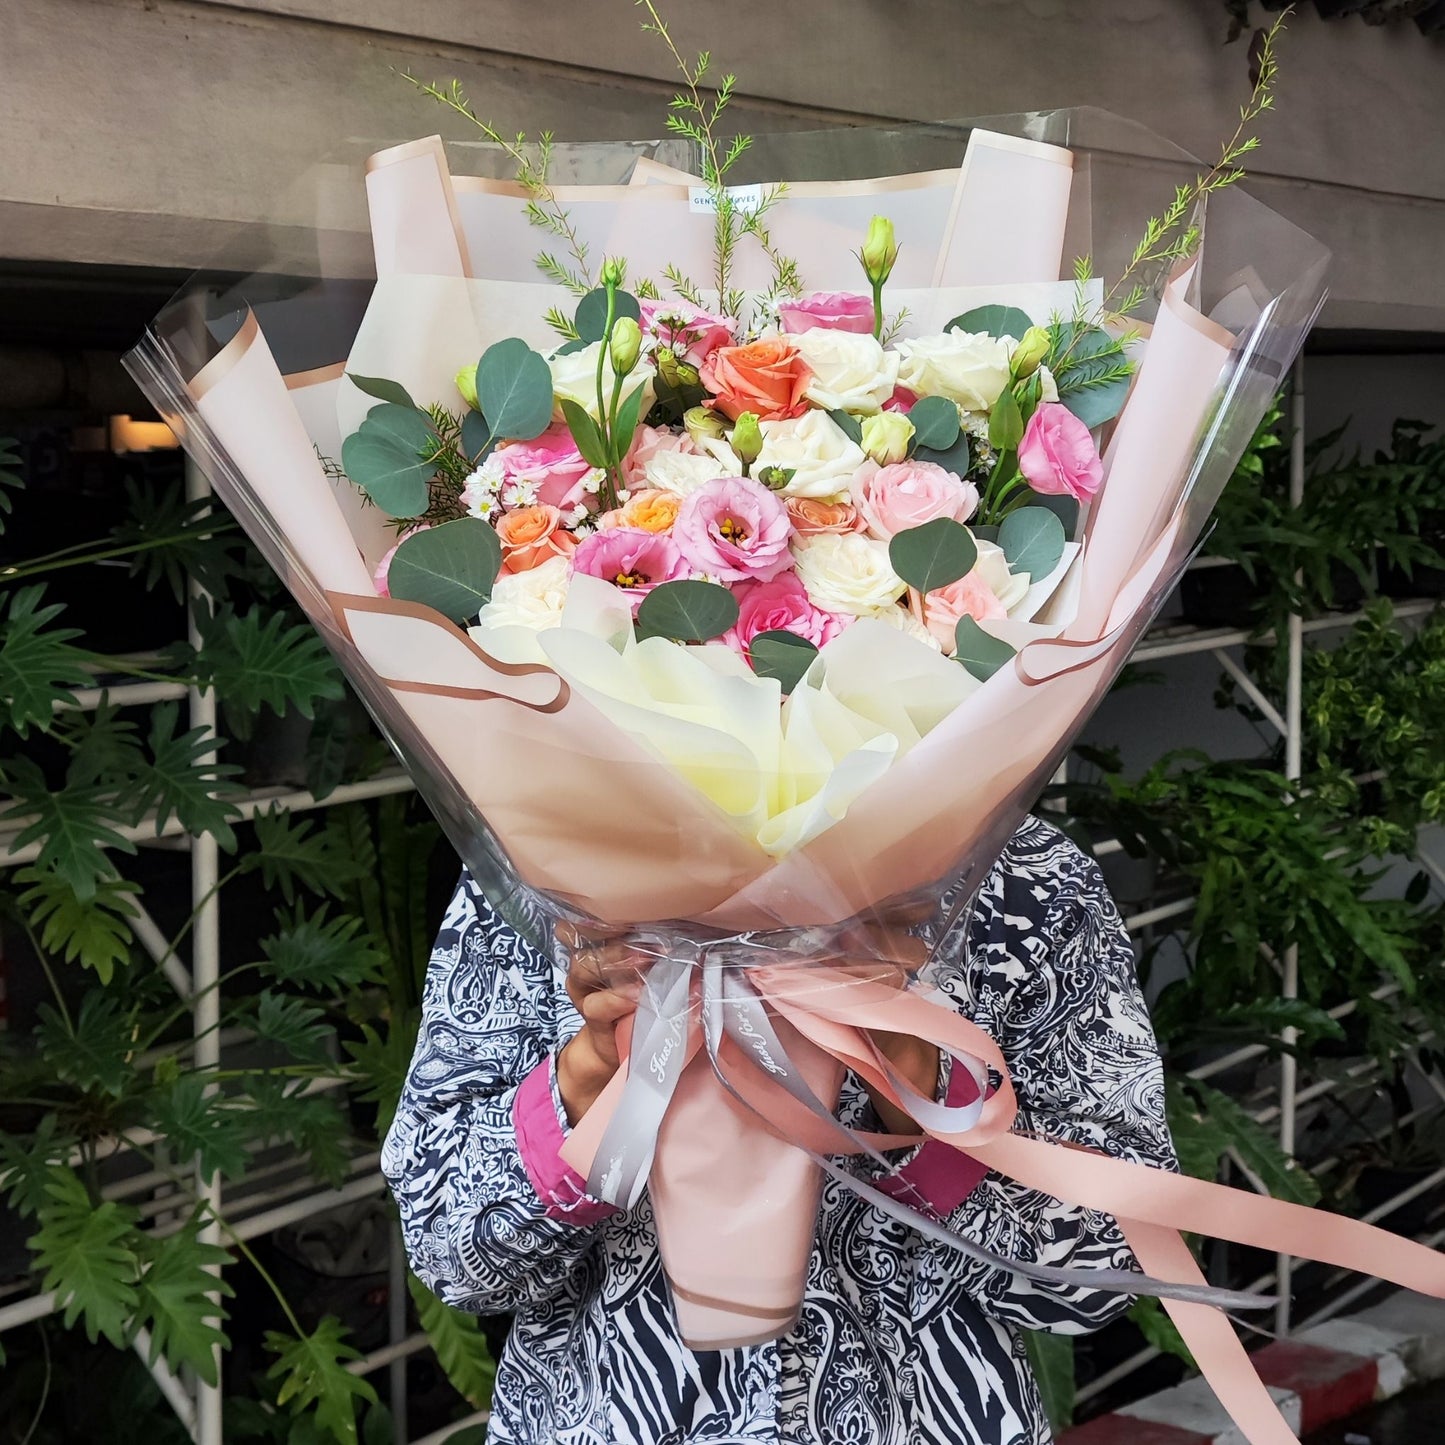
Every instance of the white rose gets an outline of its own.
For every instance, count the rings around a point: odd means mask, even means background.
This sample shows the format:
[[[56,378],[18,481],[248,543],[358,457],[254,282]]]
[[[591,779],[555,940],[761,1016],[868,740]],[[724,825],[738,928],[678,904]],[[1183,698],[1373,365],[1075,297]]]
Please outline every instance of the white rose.
[[[856,534],[820,534],[797,538],[792,547],[798,576],[812,602],[823,610],[868,616],[895,601],[907,588],[891,567],[887,544]]]
[[[718,457],[708,454],[695,454],[676,451],[660,451],[647,460],[642,469],[644,486],[662,490],[681,496],[687,496],[708,482],[724,476],[741,474],[736,467],[730,471]]]
[[[504,627],[523,627],[537,632],[560,625],[568,591],[571,568],[568,558],[557,556],[529,570],[518,573],[502,573],[496,579],[490,600],[482,607],[474,633]],[[486,639],[478,636],[479,644],[486,647]]]
[[[1010,610],[1020,602],[1028,591],[1032,580],[1027,572],[1012,573],[1002,548],[989,541],[975,538],[978,556],[973,570],[995,595],[1006,610]]]
[[[843,500],[855,475],[867,460],[863,451],[823,411],[813,410],[799,418],[762,422],[763,446],[751,472],[755,477],[763,468],[774,467],[793,470],[795,474],[782,490],[783,495],[828,500]]]
[[[792,338],[797,349],[814,374],[804,394],[812,404],[823,409],[837,409],[870,414],[879,412],[895,391],[901,357],[896,352],[886,351],[873,336],[815,327]]]
[[[1007,339],[996,339],[984,333],[973,334],[952,330],[945,334],[898,341],[897,350],[900,356],[899,383],[921,396],[934,395],[945,396],[971,411],[989,411],[1009,381],[1010,360],[1014,344]]]
[[[571,400],[587,411],[594,421],[599,420],[596,378],[598,357],[603,345],[600,340],[581,349],[552,357],[548,362],[554,391],[554,418],[559,421],[565,420],[560,404],[564,400]],[[652,369],[640,355],[638,362],[622,383],[621,395],[624,400],[639,385],[645,386],[641,415],[646,416],[655,398]],[[603,398],[610,405],[615,378],[608,360],[603,361]]]
[[[942,651],[940,643],[933,635],[913,614],[909,608],[895,603],[862,615],[869,618],[885,623],[908,636],[927,645],[935,651]]]

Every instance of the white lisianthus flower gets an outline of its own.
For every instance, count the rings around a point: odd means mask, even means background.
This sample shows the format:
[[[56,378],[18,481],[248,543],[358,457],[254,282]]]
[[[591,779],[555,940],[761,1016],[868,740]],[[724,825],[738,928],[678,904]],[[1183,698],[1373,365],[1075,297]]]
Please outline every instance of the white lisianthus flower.
[[[672,450],[660,450],[647,460],[642,469],[644,487],[662,490],[680,496],[688,496],[708,482],[730,475],[741,475],[734,458],[734,468],[730,470],[725,462],[713,455],[688,453]]]
[[[892,396],[898,379],[900,359],[898,353],[885,350],[874,336],[820,327],[814,327],[793,337],[793,344],[811,369],[813,376],[804,394],[807,400],[817,407],[869,414],[877,413]]]
[[[975,538],[978,558],[972,571],[989,587],[1005,610],[1010,610],[1021,602],[1033,581],[1027,572],[1012,573],[1003,550],[995,544],[983,539]]]
[[[1059,394],[1056,381],[1050,369],[1046,365],[1042,365],[1038,368],[1041,390],[1041,401],[1055,403],[1059,402]]]
[[[769,466],[791,471],[795,473],[782,491],[781,495],[826,500],[844,500],[857,471],[868,462],[863,450],[822,411],[812,409],[799,418],[762,422],[763,446],[752,470],[754,476]]]
[[[898,341],[895,346],[901,358],[898,382],[920,396],[944,395],[969,411],[989,411],[1009,381],[1011,355],[1015,343],[1006,338],[996,339],[984,333],[953,332]]]
[[[887,544],[859,534],[816,534],[796,538],[792,545],[797,574],[812,602],[821,609],[858,616],[870,615],[896,601],[907,588],[891,567]]]
[[[556,556],[531,569],[518,573],[502,573],[496,579],[490,600],[483,606],[478,616],[477,631],[498,627],[517,626],[539,631],[560,625],[568,591],[571,568],[566,557]]]
[[[554,418],[559,421],[564,420],[561,405],[562,400],[571,400],[584,409],[594,421],[599,421],[596,379],[598,358],[604,343],[596,341],[581,349],[552,357],[548,361],[554,392]],[[655,399],[652,370],[645,357],[641,355],[622,383],[621,395],[624,399],[639,385],[645,386],[640,415],[646,415]],[[604,398],[610,403],[614,378],[609,359],[604,358],[603,373]]]
[[[908,607],[895,603],[862,615],[872,619],[885,623],[908,636],[926,644],[937,652],[942,650],[938,641],[928,629],[916,618]]]

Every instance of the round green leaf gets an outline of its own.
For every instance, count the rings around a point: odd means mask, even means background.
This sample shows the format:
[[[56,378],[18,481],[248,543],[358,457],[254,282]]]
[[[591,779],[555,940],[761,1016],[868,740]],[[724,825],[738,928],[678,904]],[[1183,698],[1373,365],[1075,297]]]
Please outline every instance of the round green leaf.
[[[426,510],[429,498],[429,483],[435,472],[435,462],[425,459],[436,448],[437,438],[424,414],[398,404],[388,403],[372,408],[357,431],[343,442],[341,461],[347,476],[365,491],[378,508],[393,518],[416,517]]]
[[[1063,523],[1052,510],[1039,506],[1028,506],[1013,512],[1004,519],[999,529],[998,543],[1014,573],[1027,573],[1034,581],[1047,576],[1058,566],[1066,540]]]
[[[589,292],[579,301],[574,318],[575,327],[582,342],[588,344],[602,339],[606,328],[607,298],[605,289],[599,288]],[[636,298],[629,293],[620,290],[615,293],[614,320],[624,316],[640,321],[641,315],[640,306]]]
[[[895,534],[889,545],[890,563],[898,576],[924,594],[959,580],[973,568],[977,559],[977,550],[972,534],[960,523],[948,518],[938,518],[921,525]]]
[[[529,441],[540,435],[551,423],[553,412],[552,378],[546,360],[520,339],[508,338],[489,347],[478,363],[476,382],[478,409],[486,417],[494,437]]]
[[[733,594],[721,585],[698,580],[682,580],[662,584],[652,589],[640,606],[637,617],[638,634],[642,637],[658,636],[682,642],[704,642],[722,634],[736,623],[740,608]]]
[[[749,647],[749,656],[754,672],[759,676],[777,678],[785,695],[790,694],[816,658],[819,650],[811,641],[787,630],[768,630],[755,635]]]
[[[1008,644],[986,633],[973,618],[965,614],[959,618],[956,627],[956,660],[977,680],[985,682],[1015,655],[1015,649]]]
[[[415,403],[402,385],[389,379],[368,377],[347,372],[347,378],[362,392],[381,401],[398,404],[415,409]]]
[[[386,578],[391,597],[427,606],[459,624],[473,619],[490,596],[501,565],[501,545],[491,525],[478,518],[462,518],[417,532],[403,540],[393,556]]]
[[[922,445],[916,446],[913,455],[916,460],[931,462],[961,478],[965,477],[973,466],[973,459],[970,436],[960,429],[956,439],[949,448],[941,450]]]
[[[482,461],[492,448],[494,439],[485,419],[480,413],[470,409],[462,419],[460,431],[460,441],[463,450],[474,463]]]
[[[1065,494],[1052,495],[1036,493],[1031,488],[1028,493],[1029,505],[1046,508],[1057,516],[1063,525],[1066,537],[1072,537],[1077,529],[1081,508],[1079,500]]]
[[[954,318],[945,325],[945,331],[956,329],[970,334],[985,333],[997,339],[1008,335],[1018,341],[1033,324],[1029,316],[1019,308],[994,304],[973,309]]]
[[[915,429],[915,446],[945,453],[958,442],[960,435],[960,419],[957,405],[946,397],[930,396],[919,399],[907,414]]]

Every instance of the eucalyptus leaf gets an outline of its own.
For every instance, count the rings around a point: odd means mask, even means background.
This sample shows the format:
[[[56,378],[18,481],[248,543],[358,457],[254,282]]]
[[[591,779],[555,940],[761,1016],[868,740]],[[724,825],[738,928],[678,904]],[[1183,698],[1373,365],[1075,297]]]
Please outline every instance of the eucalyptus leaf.
[[[429,499],[429,484],[435,473],[435,462],[429,459],[439,441],[424,414],[396,403],[385,403],[370,410],[358,429],[342,443],[342,465],[349,479],[362,488],[381,511],[394,518],[416,517],[426,510]]]
[[[473,619],[489,598],[502,562],[500,541],[489,523],[469,516],[416,532],[399,543],[386,576],[391,597],[424,605],[459,623]]]
[[[581,342],[585,345],[602,340],[606,331],[607,297],[605,289],[599,288],[589,292],[579,300],[574,317],[574,323]],[[625,316],[640,321],[641,317],[640,305],[636,298],[628,292],[619,290],[615,293],[614,320]]]
[[[369,377],[347,372],[347,378],[362,392],[381,401],[397,404],[416,409],[416,404],[403,386],[399,383],[388,379]]]
[[[1051,509],[1029,506],[1010,513],[1000,525],[998,542],[1013,573],[1028,573],[1034,581],[1047,576],[1058,566],[1067,539],[1063,524]]]
[[[937,518],[919,526],[897,533],[889,543],[890,563],[898,576],[924,594],[959,580],[971,570],[977,561],[977,550],[972,534],[960,523],[948,518]]]
[[[981,682],[986,682],[1003,666],[1015,656],[1016,650],[1008,644],[986,633],[972,617],[963,614],[958,620],[955,631],[956,659],[972,676]]]
[[[947,471],[961,478],[966,476],[973,466],[973,459],[970,436],[960,429],[954,443],[945,450],[921,445],[916,446],[913,455],[916,460],[931,462],[942,467]]]
[[[989,441],[997,452],[1011,451],[1017,448],[1023,436],[1024,424],[1017,400],[1010,387],[1005,387],[995,403],[989,418]]]
[[[809,640],[789,631],[775,629],[758,633],[749,645],[749,656],[754,671],[758,676],[777,678],[785,695],[790,694],[817,657],[819,649]]]
[[[997,339],[1008,335],[1018,341],[1033,324],[1029,316],[1019,308],[995,304],[975,308],[952,319],[944,327],[945,332],[956,329],[971,334],[984,333]]]
[[[612,437],[614,451],[618,457],[625,457],[630,448],[641,417],[641,409],[646,385],[638,385],[623,401],[618,411]]]
[[[739,613],[738,602],[728,589],[718,584],[697,580],[681,580],[662,584],[652,589],[640,606],[637,617],[639,637],[662,637],[681,642],[703,642],[721,635],[736,623]]]
[[[496,440],[482,414],[470,409],[462,419],[460,431],[461,448],[474,463],[480,463],[492,449]]]
[[[1066,536],[1073,537],[1077,529],[1081,509],[1079,501],[1075,498],[1066,494],[1041,494],[1030,489],[1028,496],[1028,506],[1046,508],[1059,518],[1064,528]]]
[[[554,397],[551,373],[545,359],[520,339],[508,338],[493,345],[484,352],[478,364],[476,378],[478,409],[487,418],[494,436],[520,440],[530,440],[540,435],[552,422]]]
[[[907,414],[915,429],[915,446],[946,453],[960,438],[960,426],[958,406],[946,397],[928,396],[917,401]]]
[[[862,437],[862,428],[860,420],[843,409],[832,409],[827,413],[831,420],[856,444],[861,445]]]
[[[605,443],[597,424],[583,406],[565,397],[561,402],[564,417],[581,456],[590,466],[605,469],[609,464]]]

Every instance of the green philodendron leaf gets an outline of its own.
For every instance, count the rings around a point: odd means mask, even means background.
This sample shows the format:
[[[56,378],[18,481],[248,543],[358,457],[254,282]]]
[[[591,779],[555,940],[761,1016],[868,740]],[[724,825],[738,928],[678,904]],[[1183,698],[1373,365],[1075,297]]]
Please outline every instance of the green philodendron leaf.
[[[466,517],[416,532],[404,539],[394,553],[386,579],[392,598],[414,602],[433,609],[454,622],[462,623],[475,618],[490,596],[502,563],[501,545],[493,528],[480,518]]]
[[[189,835],[210,834],[224,851],[234,851],[236,840],[230,822],[240,814],[235,799],[245,791],[232,780],[242,772],[240,766],[216,762],[213,756],[220,742],[207,728],[192,728],[177,735],[178,703],[169,702],[158,705],[152,713],[149,740],[151,755],[137,774],[135,785],[136,804],[141,813],[152,813],[155,836],[160,836],[172,815]]]
[[[955,629],[956,659],[979,682],[986,682],[1015,655],[1015,649],[1008,644],[986,633],[972,617],[965,615],[959,618]]]
[[[639,384],[622,402],[618,412],[612,438],[614,451],[620,457],[626,457],[641,418],[641,409],[646,386]]]
[[[453,1387],[476,1409],[487,1409],[491,1402],[496,1366],[476,1317],[453,1308],[437,1298],[419,1279],[408,1271],[407,1282],[419,1322],[431,1341],[439,1363]]]
[[[719,636],[735,624],[739,615],[738,601],[728,589],[718,584],[695,580],[681,580],[662,584],[652,589],[640,606],[637,617],[638,637],[661,637],[681,642],[704,642]]]
[[[193,662],[199,677],[213,687],[227,708],[233,734],[241,716],[251,718],[264,705],[281,716],[293,708],[310,719],[315,701],[342,698],[344,690],[336,663],[313,628],[280,611],[267,611],[256,605],[240,616],[226,606],[200,621],[203,643]]]
[[[281,1048],[299,1062],[320,1064],[331,1062],[330,1044],[334,1033],[326,1020],[324,1010],[299,998],[266,990],[259,995],[252,1027],[260,1038]]]
[[[861,421],[843,409],[831,409],[827,414],[832,421],[856,444],[861,445],[862,437],[862,430]]]
[[[384,403],[370,410],[358,430],[343,441],[341,462],[349,478],[364,490],[379,510],[394,518],[417,517],[427,510],[430,485],[436,469],[431,457],[439,441],[424,413],[393,403]]]
[[[946,452],[958,442],[960,435],[960,419],[957,405],[946,397],[929,396],[919,399],[907,414],[915,429],[914,442],[916,448],[926,448],[938,452]]]
[[[609,464],[606,446],[598,426],[586,409],[571,399],[564,398],[560,401],[564,417],[581,456],[593,467],[605,469]]]
[[[1150,1297],[1141,1297],[1135,1301],[1128,1312],[1128,1317],[1140,1330],[1148,1344],[1162,1353],[1172,1355],[1184,1361],[1191,1370],[1197,1368],[1194,1358],[1177,1327],[1168,1315],[1159,1299]]]
[[[44,590],[43,584],[20,588],[7,599],[0,598],[0,722],[25,738],[31,726],[47,731],[54,715],[54,704],[74,701],[71,688],[87,684],[91,679],[84,665],[89,655],[72,643],[83,636],[81,629],[49,626],[65,610],[63,604],[40,605]]]
[[[342,835],[332,827],[318,830],[312,819],[294,817],[274,804],[268,811],[253,816],[256,848],[243,856],[240,866],[243,872],[260,871],[264,888],[279,890],[287,904],[294,901],[298,887],[319,895],[340,897],[359,875],[361,865],[354,853],[344,845]]]
[[[278,915],[280,931],[262,940],[260,947],[265,960],[260,966],[263,974],[281,984],[333,995],[358,986],[379,975],[387,956],[358,917],[347,914],[328,919],[326,904],[320,905],[308,916],[298,903],[292,916]]]
[[[361,1358],[360,1352],[345,1340],[345,1328],[335,1316],[324,1316],[311,1334],[298,1337],[267,1331],[264,1347],[278,1358],[267,1372],[267,1378],[281,1381],[276,1401],[297,1416],[315,1407],[315,1420],[338,1445],[358,1445],[355,1406],[358,1400],[375,1405],[377,1395],[366,1379],[345,1369],[346,1362]]]
[[[365,1082],[356,1094],[359,1099],[376,1104],[378,1109],[377,1132],[383,1138],[391,1124],[416,1045],[418,1020],[414,1014],[405,1014],[389,1022],[385,1036],[370,1024],[362,1024],[362,1040],[346,1040],[344,1049]]]
[[[1017,448],[1024,432],[1024,421],[1016,398],[1011,388],[1006,386],[1000,394],[989,416],[989,441],[997,452],[1011,451]]]
[[[1074,1344],[1073,1337],[1026,1329],[1024,1339],[1030,1365],[1039,1388],[1040,1396],[1050,1423],[1055,1432],[1060,1432],[1072,1423],[1076,1400],[1076,1386]]]
[[[97,879],[92,896],[82,901],[69,879],[53,869],[30,866],[15,871],[13,881],[24,888],[17,901],[32,927],[39,929],[43,949],[94,970],[102,984],[110,983],[116,967],[130,964],[133,933],[127,920],[137,916],[135,897],[141,891],[138,884],[114,875]]]
[[[1239,1103],[1218,1091],[1197,1083],[1193,1087],[1197,1090],[1208,1116],[1226,1134],[1229,1144],[1247,1170],[1263,1183],[1271,1197],[1309,1206],[1317,1204],[1322,1196],[1319,1185],[1310,1173],[1282,1150],[1277,1140],[1258,1124]]]
[[[384,378],[369,377],[347,372],[346,376],[349,381],[365,394],[381,401],[416,409],[416,405],[407,390],[398,382]]]
[[[995,304],[972,309],[950,320],[944,327],[945,332],[956,329],[970,334],[985,333],[991,337],[1000,338],[1008,335],[1018,341],[1033,324],[1029,316],[1019,308]]]
[[[767,630],[757,634],[748,646],[749,657],[753,670],[758,676],[777,678],[785,695],[790,694],[818,656],[819,649],[809,640],[787,630]]]
[[[1042,507],[1024,507],[1009,514],[1000,525],[998,542],[1013,573],[1027,573],[1035,581],[1052,574],[1062,557],[1066,539],[1063,524],[1053,511]]]
[[[55,1077],[83,1091],[98,1090],[119,1098],[133,1074],[134,1018],[107,990],[91,990],[84,995],[72,1026],[59,1012],[46,1003],[38,1005],[39,1024],[35,1033],[41,1056]]]
[[[579,300],[574,317],[574,323],[582,346],[601,340],[606,330],[607,302],[606,290],[599,288],[589,292]],[[627,292],[619,290],[615,293],[614,320],[625,316],[640,321],[641,315],[640,304],[634,296]]]
[[[959,580],[971,570],[977,561],[977,549],[972,535],[964,525],[949,518],[938,518],[894,535],[889,544],[889,558],[894,572],[904,581],[924,594]]]
[[[6,515],[13,510],[13,500],[10,493],[23,487],[23,479],[20,469],[22,461],[15,438],[0,437],[0,536],[4,533]]]
[[[228,1348],[229,1340],[217,1325],[228,1313],[214,1302],[213,1295],[231,1296],[235,1293],[218,1271],[233,1260],[227,1250],[198,1239],[202,1221],[198,1212],[180,1232],[163,1238],[146,1237],[142,1249],[145,1266],[139,1280],[137,1321],[150,1332],[149,1364],[163,1357],[172,1368],[188,1366],[210,1385],[218,1383],[216,1350]]]
[[[494,437],[529,441],[540,435],[551,424],[554,401],[551,372],[544,358],[519,338],[508,338],[489,347],[479,361],[476,374],[478,409],[486,419]]]
[[[223,1095],[207,1093],[203,1080],[196,1074],[182,1074],[171,1086],[152,1095],[150,1125],[165,1138],[176,1159],[194,1156],[202,1180],[208,1183],[218,1173],[230,1179],[243,1175],[249,1161],[246,1143],[248,1128],[244,1114],[229,1106]]]

